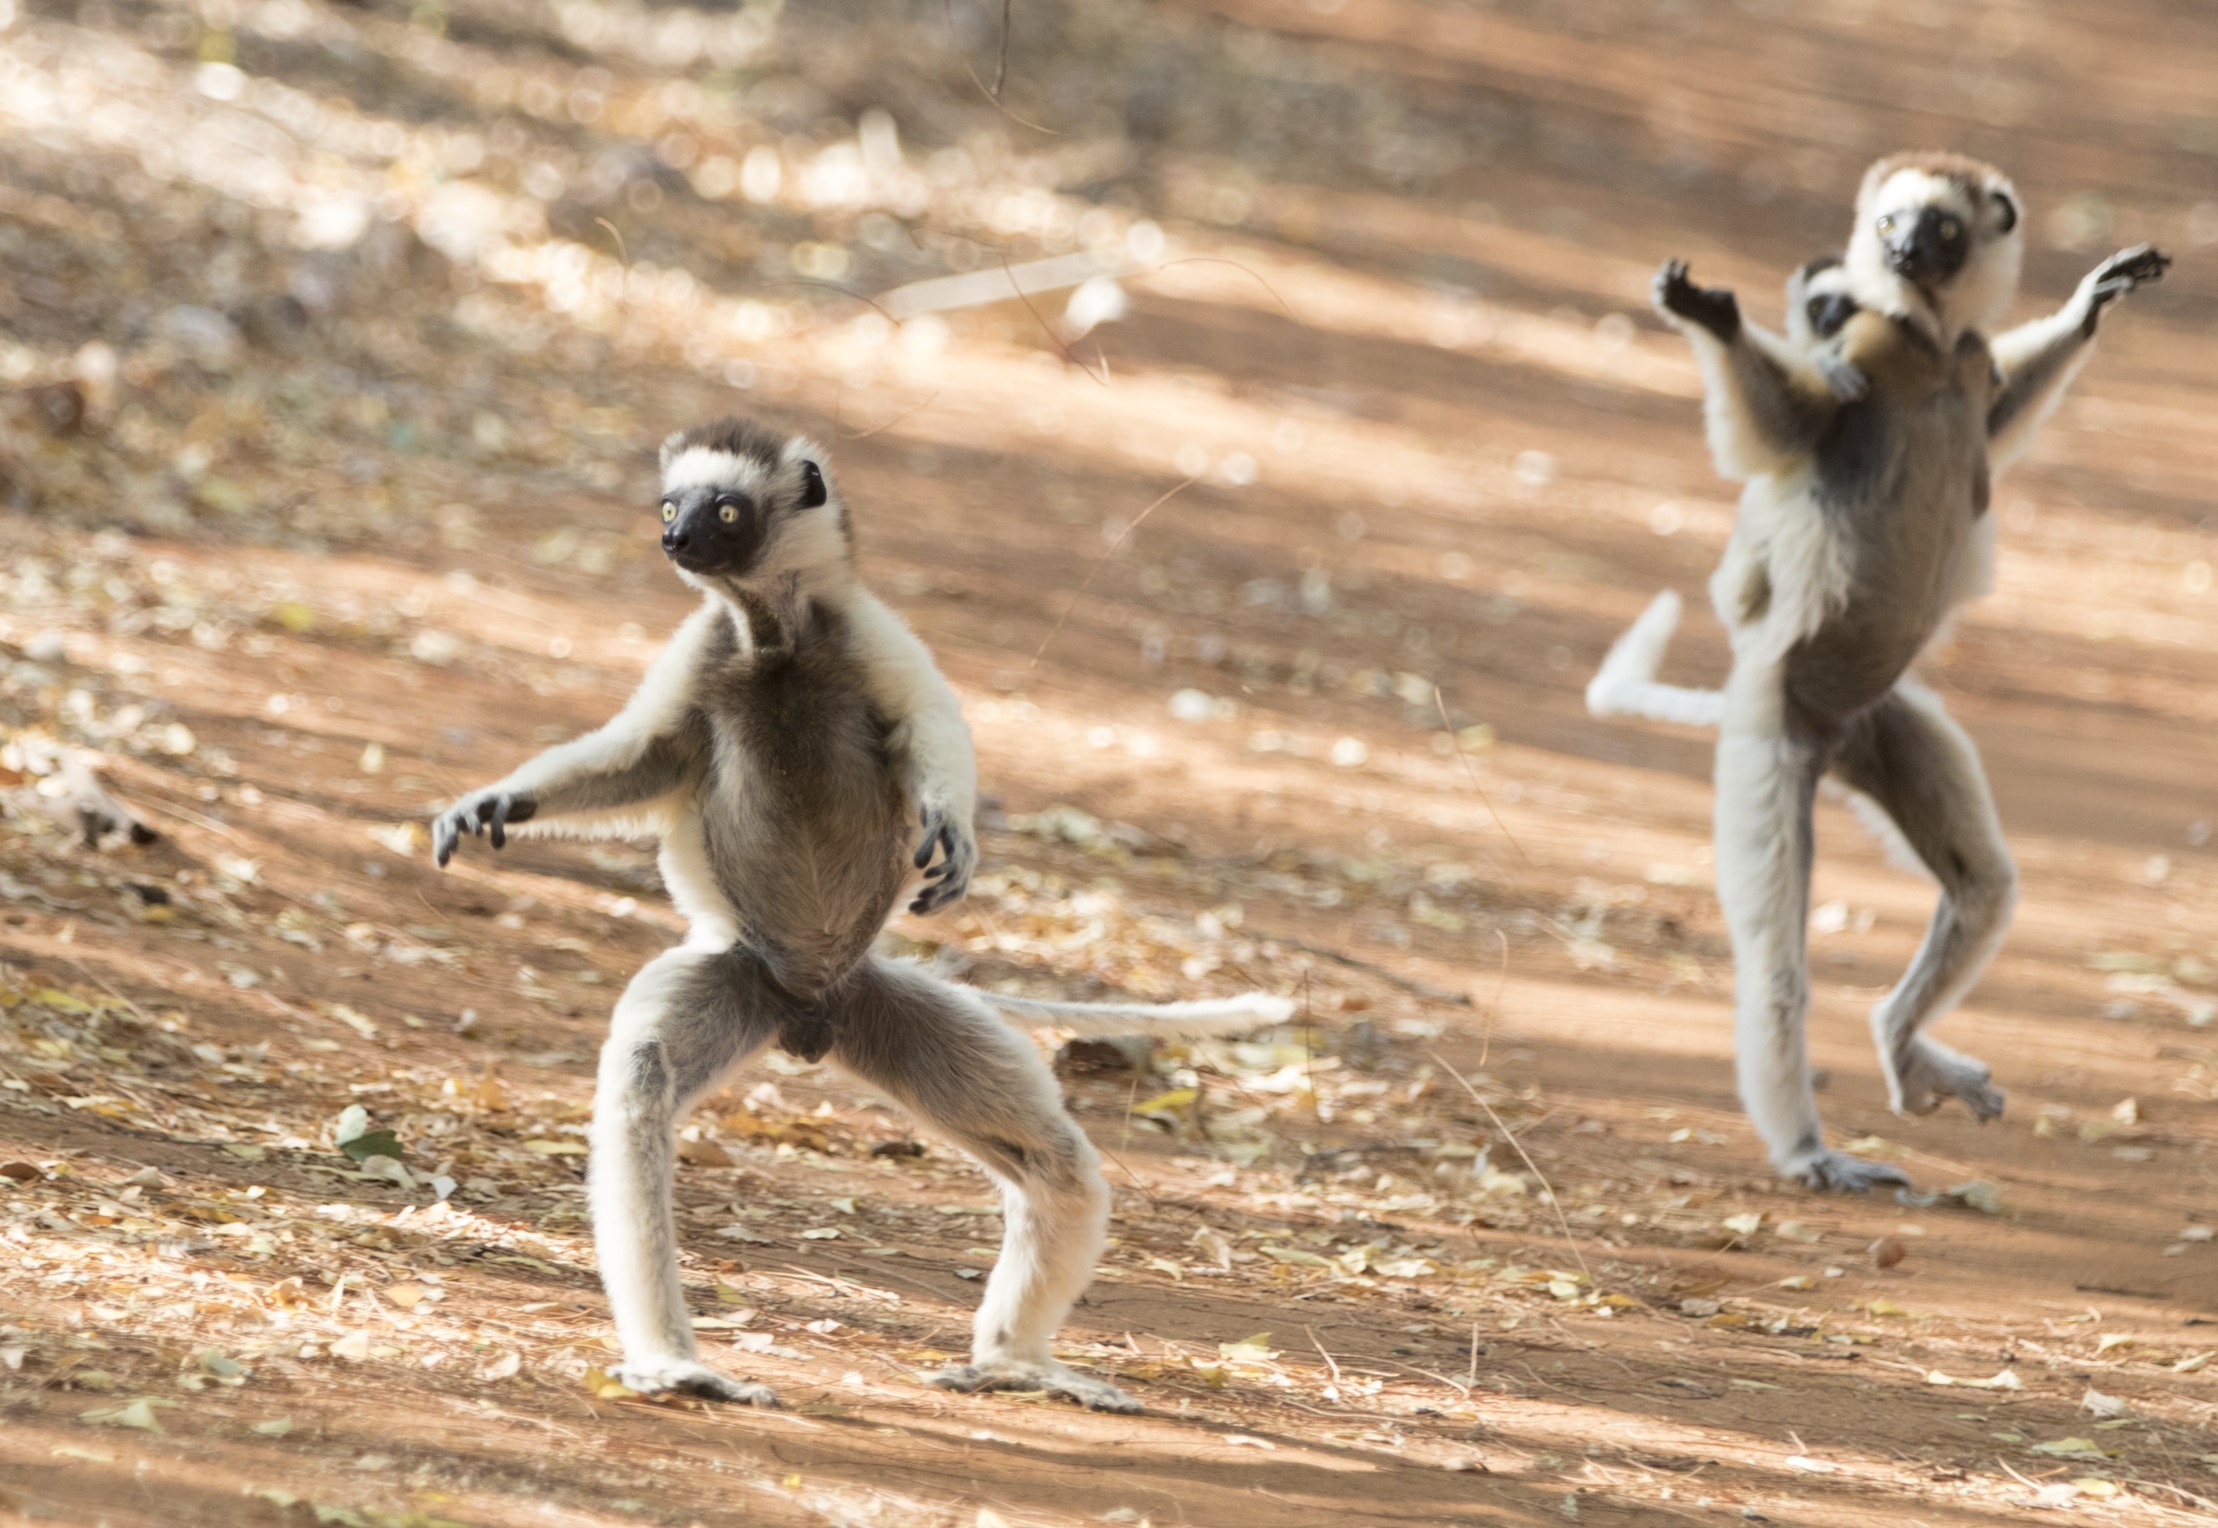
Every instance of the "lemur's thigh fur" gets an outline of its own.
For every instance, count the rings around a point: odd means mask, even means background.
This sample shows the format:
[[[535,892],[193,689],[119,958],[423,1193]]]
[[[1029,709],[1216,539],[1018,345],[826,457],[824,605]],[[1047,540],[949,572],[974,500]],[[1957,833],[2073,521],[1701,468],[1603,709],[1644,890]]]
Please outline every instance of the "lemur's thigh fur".
[[[2000,1114],[2004,1096],[1990,1084],[1988,1067],[1921,1034],[1923,1027],[1952,1008],[1976,983],[2009,927],[2017,893],[2016,874],[1975,747],[1930,691],[1907,681],[1849,724],[1834,754],[1833,771],[1840,782],[1868,797],[1883,810],[1940,886],[1940,898],[1918,953],[1894,989],[1872,1010],[1872,1026],[1896,1111],[1929,1113],[1950,1096],[1962,1098],[1982,1121]]]
[[[971,1154],[999,1186],[1004,1204],[1004,1241],[975,1318],[971,1363],[938,1375],[936,1382],[954,1389],[1014,1388],[1050,1390],[1111,1411],[1138,1407],[1113,1387],[1054,1362],[1051,1338],[1092,1275],[1103,1246],[1110,1201],[1095,1149],[1063,1108],[1058,1087],[1035,1046],[972,993],[937,980],[910,964],[872,959],[863,963],[843,986],[831,1060],[899,1103],[925,1126]]]

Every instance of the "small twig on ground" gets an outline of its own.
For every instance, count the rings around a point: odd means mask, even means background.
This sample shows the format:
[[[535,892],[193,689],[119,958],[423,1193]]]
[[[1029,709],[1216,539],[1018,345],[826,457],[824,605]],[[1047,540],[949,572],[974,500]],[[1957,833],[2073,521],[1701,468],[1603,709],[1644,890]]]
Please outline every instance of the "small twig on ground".
[[[1323,1119],[1321,1103],[1316,1087],[1314,1067],[1314,1023],[1310,984],[1310,971],[1305,968],[1303,972],[1302,1029],[1306,1080],[1312,1104],[1313,1115],[1322,1123]]]
[[[1212,263],[1228,265],[1248,275],[1266,290],[1293,321],[1307,332],[1311,328],[1262,275],[1243,263],[1223,256],[1185,256],[1153,268],[1158,271],[1189,263]]]
[[[1185,479],[1155,500],[1122,530],[1090,571],[1034,655],[1028,668],[1036,668],[1051,644],[1063,628],[1076,605],[1086,594],[1095,580],[1124,543],[1155,510],[1200,479],[1202,474],[1196,474]]]
[[[991,94],[994,100],[999,103],[1006,78],[1009,48],[1012,29],[1012,0],[1003,0],[1000,36],[995,79]]]
[[[1433,696],[1447,736],[1454,752],[1463,765],[1468,778],[1497,826],[1516,851],[1523,862],[1529,866],[1532,862],[1505,822],[1480,783],[1475,767],[1464,752],[1448,713],[1440,687],[1436,684],[1433,688]]]
[[[1453,1389],[1467,1399],[1471,1387],[1450,1377],[1431,1370],[1392,1359],[1379,1360],[1392,1364],[1396,1367],[1434,1379]]]
[[[1583,1256],[1552,1185],[1493,1107],[1464,1076],[1436,1051],[1430,1051],[1429,1056],[1460,1084],[1510,1144],[1528,1169],[1539,1180],[1560,1228],[1565,1242],[1577,1262],[1581,1272],[1592,1284],[1592,1273]]]
[[[1105,353],[1102,357],[1102,373],[1098,376],[1084,363],[1061,337],[1023,289],[1006,255],[1002,255],[1001,263],[1013,292],[1069,364],[1075,367],[1099,385],[1108,387],[1108,365]]]
[[[960,38],[955,25],[951,0],[942,0],[950,37],[967,73],[980,93],[1005,116],[1025,127],[1051,135],[1059,135],[1057,130],[1029,120],[1011,111],[999,97],[998,86],[990,90],[971,65],[967,55],[962,52]],[[1006,63],[1007,26],[1005,14],[1002,44],[1004,68]]]
[[[609,218],[596,216],[595,222],[607,230],[615,241],[618,249],[622,277],[619,293],[619,307],[628,306],[628,286],[630,267],[627,244],[621,232]]]
[[[64,956],[67,962],[110,996],[123,1003],[142,1023],[150,1024],[154,1022],[139,1005],[81,962],[72,957]]]
[[[1335,1386],[1341,1382],[1341,1372],[1337,1362],[1317,1337],[1313,1329],[1305,1326],[1304,1330],[1324,1360]]]
[[[1485,1066],[1490,1055],[1492,1035],[1500,1014],[1502,1000],[1505,992],[1510,953],[1509,945],[1504,931],[1498,928],[1495,931],[1501,946],[1501,958],[1496,991],[1487,1016],[1482,1038],[1481,1068]]]
[[[867,439],[892,428],[928,407],[941,396],[941,392],[937,391],[918,404],[898,414],[883,424],[868,430],[857,432],[839,431],[842,439],[852,441]],[[835,419],[835,429],[839,428]]]
[[[903,322],[881,304],[870,297],[835,282],[803,277],[789,277],[766,283],[769,286],[800,286],[828,290],[869,306],[897,327]]]
[[[1468,1381],[1475,1389],[1476,1381],[1476,1373],[1479,1351],[1479,1322],[1473,1321],[1471,1329],[1471,1338],[1469,1351]]]

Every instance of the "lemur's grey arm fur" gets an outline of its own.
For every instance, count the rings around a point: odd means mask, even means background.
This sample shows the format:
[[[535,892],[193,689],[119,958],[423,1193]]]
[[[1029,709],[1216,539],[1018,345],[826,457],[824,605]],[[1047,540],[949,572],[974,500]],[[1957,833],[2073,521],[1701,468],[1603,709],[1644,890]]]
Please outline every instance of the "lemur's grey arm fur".
[[[2085,276],[2073,296],[2056,313],[2011,329],[1994,340],[1992,351],[2004,381],[1989,410],[1990,461],[1997,474],[2021,458],[2031,449],[2033,437],[2061,400],[2066,389],[2092,351],[2101,312],[2108,304],[2145,283],[2161,279],[2171,258],[2145,244],[2114,255]]]
[[[1704,377],[1707,436],[1720,474],[1736,481],[1783,470],[1806,458],[1842,403],[1862,396],[1866,385],[1861,373],[1826,349],[1802,349],[1743,318],[1732,291],[1693,285],[1684,261],[1672,260],[1661,268],[1653,281],[1653,301],[1659,314],[1689,339]]]
[[[585,835],[666,828],[666,809],[702,766],[706,745],[691,698],[700,665],[731,617],[712,603],[706,603],[681,626],[618,715],[595,731],[542,752],[501,780],[466,794],[437,819],[434,830],[434,857],[443,867],[462,833],[487,833],[494,848],[503,847],[508,828],[531,822],[534,832]]]

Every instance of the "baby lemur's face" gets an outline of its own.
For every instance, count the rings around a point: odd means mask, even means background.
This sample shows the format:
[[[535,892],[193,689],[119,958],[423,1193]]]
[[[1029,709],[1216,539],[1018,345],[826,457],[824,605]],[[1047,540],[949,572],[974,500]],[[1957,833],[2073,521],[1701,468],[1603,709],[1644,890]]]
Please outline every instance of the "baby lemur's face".
[[[825,473],[806,442],[738,421],[729,420],[674,435],[662,448],[663,487],[659,502],[663,550],[688,582],[747,580],[804,569],[839,543],[838,514]]]
[[[1849,290],[1848,274],[1840,257],[1828,255],[1811,260],[1789,277],[1786,292],[1788,338],[1802,348],[1834,338],[1861,307]]]

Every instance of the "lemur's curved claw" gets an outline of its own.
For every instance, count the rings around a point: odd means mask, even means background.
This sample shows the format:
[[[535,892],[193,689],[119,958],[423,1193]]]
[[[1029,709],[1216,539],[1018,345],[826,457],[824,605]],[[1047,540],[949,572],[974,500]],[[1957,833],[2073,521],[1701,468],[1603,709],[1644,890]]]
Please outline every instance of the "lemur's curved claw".
[[[923,835],[913,855],[913,865],[922,871],[930,864],[935,853],[948,831],[944,816],[935,810],[928,809],[922,815]]]
[[[924,871],[925,883],[910,904],[910,911],[921,914],[933,912],[961,898],[965,894],[977,851],[968,834],[945,814],[933,808],[923,814],[924,836],[914,856],[914,863]],[[941,857],[933,864],[935,853]]]
[[[435,862],[442,868],[447,865],[463,831],[477,835],[489,832],[492,845],[496,850],[505,846],[507,825],[528,821],[536,814],[537,804],[531,797],[512,792],[483,790],[467,795],[435,820],[433,832]]]

